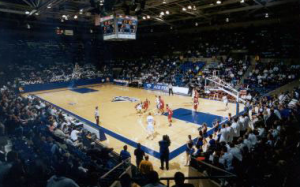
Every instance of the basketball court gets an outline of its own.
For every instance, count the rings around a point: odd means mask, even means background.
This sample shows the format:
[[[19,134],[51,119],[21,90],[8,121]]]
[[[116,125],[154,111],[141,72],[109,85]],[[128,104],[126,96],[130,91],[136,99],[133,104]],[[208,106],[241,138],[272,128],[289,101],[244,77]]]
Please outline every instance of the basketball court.
[[[225,105],[223,102],[204,99],[199,100],[198,112],[193,111],[193,104],[192,97],[176,95],[170,96],[166,93],[159,91],[153,91],[135,88],[126,87],[109,84],[104,84],[100,85],[86,86],[73,89],[63,89],[46,91],[42,92],[30,93],[46,101],[72,115],[92,125],[96,125],[94,115],[95,107],[99,105],[101,128],[105,132],[107,140],[102,143],[113,148],[118,154],[126,143],[132,157],[131,161],[135,165],[135,158],[133,152],[137,143],[141,143],[145,151],[150,157],[150,161],[154,164],[155,170],[159,171],[161,176],[171,176],[179,169],[184,172],[188,170],[185,166],[185,147],[188,139],[188,135],[192,135],[193,140],[198,137],[198,128],[205,122],[208,126],[208,133],[212,133],[212,123],[216,120],[225,121],[229,113],[236,115],[236,104],[229,102],[229,109],[225,111]],[[170,155],[170,171],[165,171],[158,170],[160,166],[159,155],[159,148],[158,143],[166,133],[171,138]],[[173,125],[169,127],[167,115],[157,115],[155,100],[155,95],[160,95],[173,111]],[[156,122],[155,129],[155,137],[153,140],[147,139],[146,122],[146,118],[149,112],[152,113]],[[148,112],[141,115],[137,114],[134,106],[140,101],[145,101],[146,99],[150,100],[150,104]],[[116,97],[125,99],[121,101],[114,99]]]

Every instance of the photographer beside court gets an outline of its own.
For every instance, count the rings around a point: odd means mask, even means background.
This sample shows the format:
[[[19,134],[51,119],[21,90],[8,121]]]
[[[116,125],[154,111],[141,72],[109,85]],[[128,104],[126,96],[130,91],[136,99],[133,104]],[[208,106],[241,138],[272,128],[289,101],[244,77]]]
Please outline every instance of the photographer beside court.
[[[164,163],[166,163],[166,169],[169,170],[169,147],[171,143],[170,139],[168,135],[163,135],[163,138],[160,142],[159,140],[160,153],[160,157],[161,165],[160,169],[164,170]]]

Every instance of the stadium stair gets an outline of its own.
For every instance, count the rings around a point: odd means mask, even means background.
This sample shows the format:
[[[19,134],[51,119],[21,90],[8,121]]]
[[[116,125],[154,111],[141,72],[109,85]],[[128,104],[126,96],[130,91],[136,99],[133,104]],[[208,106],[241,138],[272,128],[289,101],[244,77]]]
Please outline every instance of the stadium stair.
[[[282,92],[291,91],[296,87],[300,86],[300,79],[296,79],[298,80],[294,80],[294,81],[284,85],[266,94],[267,95],[271,95],[278,94]]]
[[[237,83],[237,89],[239,89],[240,88],[243,83],[244,85],[244,81],[249,75],[255,67],[255,58],[253,57],[251,57],[251,65],[250,65],[245,73],[241,79],[239,83],[238,85]]]

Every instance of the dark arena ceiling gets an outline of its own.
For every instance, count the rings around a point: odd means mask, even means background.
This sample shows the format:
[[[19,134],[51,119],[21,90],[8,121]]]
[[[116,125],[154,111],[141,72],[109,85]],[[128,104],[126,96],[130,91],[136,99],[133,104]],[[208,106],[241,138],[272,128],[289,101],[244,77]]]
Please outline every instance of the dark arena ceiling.
[[[235,23],[267,19],[287,19],[294,18],[299,19],[299,0],[208,0],[0,0],[0,21],[3,22],[13,23],[19,25],[25,22],[29,22],[35,24],[55,25],[59,24],[80,26],[85,27],[89,27],[94,25],[95,14],[103,16],[113,14],[119,14],[136,15],[139,20],[139,28],[145,27],[166,26],[173,28],[183,29],[192,26],[206,26],[220,24]]]

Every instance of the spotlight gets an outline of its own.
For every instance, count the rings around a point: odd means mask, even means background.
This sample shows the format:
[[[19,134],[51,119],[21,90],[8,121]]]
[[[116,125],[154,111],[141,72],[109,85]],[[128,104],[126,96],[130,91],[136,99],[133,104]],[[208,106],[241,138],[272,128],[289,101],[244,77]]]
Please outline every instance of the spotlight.
[[[198,26],[198,22],[195,22],[195,26],[197,27]]]
[[[267,13],[265,13],[265,18],[269,18],[269,14]]]
[[[102,6],[104,5],[104,0],[100,0],[99,5]]]
[[[148,14],[147,17],[147,19],[150,19],[151,18]]]
[[[182,9],[182,11],[186,11],[187,10],[184,6]]]
[[[40,14],[37,12],[34,14],[37,16]]]
[[[171,13],[167,10],[165,13],[168,15]]]
[[[240,0],[240,3],[244,3],[246,1],[244,0]]]
[[[166,4],[167,3],[166,0],[162,0],[164,1],[161,3]]]
[[[164,12],[160,12],[161,17],[162,16],[166,14]]]
[[[229,22],[229,18],[226,18],[226,22]]]
[[[52,8],[51,3],[48,5],[47,4],[47,8],[50,9]]]
[[[221,0],[217,0],[216,3],[217,4],[221,4],[222,3]]]
[[[192,6],[190,5],[186,8],[191,9],[192,9]]]
[[[83,14],[83,9],[80,9],[79,14]]]
[[[146,17],[145,16],[142,17],[145,21]]]
[[[29,11],[25,11],[25,14],[28,15],[31,13]]]
[[[79,17],[76,15],[74,15],[74,19],[77,19]]]

